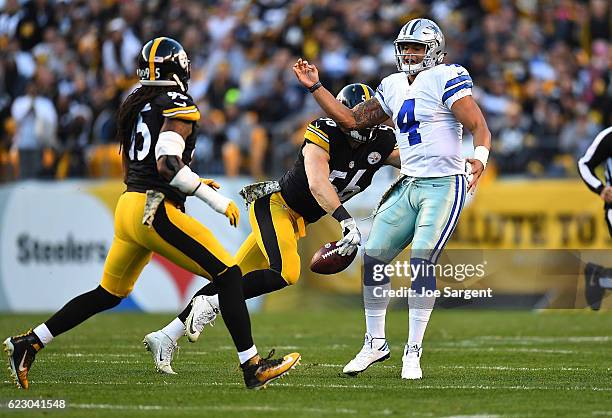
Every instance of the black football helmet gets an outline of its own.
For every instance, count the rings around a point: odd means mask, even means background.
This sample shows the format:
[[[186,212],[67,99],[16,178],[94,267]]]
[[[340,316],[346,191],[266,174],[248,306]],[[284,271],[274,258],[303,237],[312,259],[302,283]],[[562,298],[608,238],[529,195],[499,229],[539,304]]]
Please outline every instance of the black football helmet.
[[[337,94],[336,99],[338,100],[347,107],[351,109],[361,103],[374,97],[375,93],[373,89],[367,85],[362,83],[354,83],[346,86]],[[367,128],[365,129],[348,131],[349,136],[354,140],[361,143],[365,143],[374,139],[375,135],[375,128]]]
[[[147,42],[143,47],[139,56],[137,74],[142,85],[149,86],[169,86],[178,85],[183,92],[187,91],[190,74],[190,63],[187,54],[181,44],[172,38],[164,37],[158,37]]]

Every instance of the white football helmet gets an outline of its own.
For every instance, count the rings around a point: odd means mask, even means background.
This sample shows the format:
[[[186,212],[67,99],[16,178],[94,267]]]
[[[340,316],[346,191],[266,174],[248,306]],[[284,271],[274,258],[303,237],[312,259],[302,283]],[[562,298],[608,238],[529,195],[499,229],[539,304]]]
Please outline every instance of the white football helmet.
[[[446,53],[446,48],[444,35],[436,23],[428,19],[412,19],[403,26],[394,42],[396,61],[398,70],[412,75],[441,63]],[[414,54],[403,54],[400,47],[404,43],[415,43],[424,44],[426,47],[423,59],[419,64],[414,64],[404,63],[403,58]]]

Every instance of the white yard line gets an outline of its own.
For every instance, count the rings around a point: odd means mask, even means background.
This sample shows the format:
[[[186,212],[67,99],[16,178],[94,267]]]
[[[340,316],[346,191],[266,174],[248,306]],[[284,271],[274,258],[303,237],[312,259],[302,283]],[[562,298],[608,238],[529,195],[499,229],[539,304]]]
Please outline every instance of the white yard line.
[[[150,363],[149,358],[150,354],[144,352],[140,354],[132,353],[124,353],[120,354],[114,353],[46,353],[44,357],[75,357],[84,359],[78,361],[82,363],[135,364],[145,364]],[[496,365],[467,365],[439,366],[433,365],[428,367],[432,369],[462,369],[512,371],[589,371],[585,368],[575,367],[519,367]],[[509,349],[495,350],[491,349],[486,351],[499,351],[548,353],[563,354],[573,353],[575,351],[567,350],[525,349]],[[303,363],[304,366],[309,367],[343,368],[344,364],[314,363]],[[203,362],[181,359],[177,363],[188,365],[201,365]],[[400,365],[395,365],[386,364],[382,365],[376,365],[377,368],[388,368],[393,369],[401,367]],[[137,360],[110,360],[106,357],[117,358],[127,357],[130,358],[140,358]],[[50,360],[43,358],[38,360],[39,363],[51,362]],[[447,350],[436,348],[431,348],[430,351],[447,351]],[[196,354],[205,354],[208,352],[196,352]],[[610,371],[611,368],[600,369]],[[188,354],[195,354],[191,352]]]
[[[533,348],[491,347],[477,347],[454,346],[452,347],[431,347],[427,348],[428,351],[437,352],[447,352],[451,351],[456,352],[468,351],[491,352],[521,352],[536,353],[559,354],[592,354],[596,352],[585,350],[557,349]],[[73,352],[63,353],[59,352],[45,353],[45,356],[60,357],[127,357],[131,358],[140,357],[147,354],[143,349],[142,352],[120,353],[85,353]],[[207,355],[211,353],[210,351],[185,351],[182,355]],[[323,348],[333,350],[346,348],[346,345],[332,345],[330,346],[318,347],[319,349]],[[300,347],[286,346],[285,350],[293,350],[300,349]],[[405,347],[399,346],[392,346],[393,350],[401,351]],[[306,346],[301,349],[309,349],[310,347]],[[137,352],[142,350],[133,350]]]
[[[570,386],[536,386],[518,385],[504,386],[482,385],[423,385],[422,382],[400,382],[403,384],[398,384],[398,388],[404,387],[404,384],[409,385],[410,390],[451,389],[472,390],[527,390],[539,391],[543,390],[564,391],[583,391],[612,392],[612,387]],[[281,387],[310,388],[330,388],[353,389],[371,389],[388,390],[389,388],[372,385],[350,384],[312,384],[290,383],[275,383],[274,386]],[[148,386],[159,385],[159,382],[119,382],[115,381],[109,382],[59,381],[39,380],[32,380],[31,384],[55,384],[78,385],[97,385],[102,386],[125,385]],[[242,383],[220,382],[188,382],[167,380],[164,384],[169,385],[208,386],[222,387],[224,386],[233,387],[242,387]],[[12,383],[5,379],[4,384]]]
[[[472,369],[477,370],[522,371],[589,371],[591,369],[574,367],[561,367],[557,368],[551,367],[523,367],[501,366],[480,366],[476,365],[472,366],[437,366],[427,366],[427,368],[434,369],[463,369],[468,370]],[[303,363],[304,366],[309,367],[343,368],[345,365],[338,364],[316,363],[311,364],[307,363]],[[373,367],[380,368],[399,369],[402,365],[388,365],[376,365]]]
[[[100,355],[101,359],[79,359],[77,363],[114,364],[123,364],[127,365],[132,364],[154,364],[150,357],[145,360],[113,360],[103,359],[104,355]],[[199,361],[183,360],[184,359],[176,361],[182,365],[203,365],[208,364],[203,361]],[[55,363],[55,360],[41,359],[37,359],[36,362],[39,363]]]
[[[136,360],[117,360],[95,359],[80,359],[77,363],[91,363],[114,364],[139,364],[152,363],[152,361]],[[41,359],[37,359],[35,363],[56,363],[56,360]],[[184,362],[187,364],[191,363],[196,365],[196,362]],[[105,356],[100,355],[101,358]]]
[[[447,352],[451,351],[458,352],[467,351],[490,352],[523,352],[536,353],[559,354],[592,354],[592,351],[577,350],[557,349],[524,348],[497,347],[465,347],[462,346],[458,347],[437,347],[427,348],[428,351],[434,351]]]
[[[242,411],[265,412],[303,412],[317,414],[356,414],[358,410],[343,408],[302,408],[294,406],[283,407],[279,407],[255,405],[250,406],[214,405],[182,406],[141,405],[123,405],[103,404],[82,403],[78,404],[68,404],[68,408],[91,409],[114,410],[142,410],[147,411],[152,410],[159,411],[163,410],[182,411],[198,411],[202,410],[221,411]]]
[[[612,336],[578,336],[574,337],[570,336],[566,337],[551,337],[529,336],[499,336],[486,335],[474,337],[477,340],[491,340],[500,341],[519,342],[523,341],[544,342],[554,343],[561,342],[574,342],[578,343],[587,342],[608,342],[612,341]]]
[[[589,371],[592,369],[573,367],[561,367],[557,368],[553,367],[523,367],[501,366],[432,366],[433,369],[439,368],[440,369],[464,369],[468,370],[470,369],[483,370],[516,371]]]
[[[442,418],[500,418],[503,416],[497,415],[490,415],[488,414],[484,415],[481,414],[477,415],[457,415],[441,417]]]
[[[141,357],[144,355],[149,354],[144,352],[142,354],[132,353],[44,353],[44,356],[53,357],[115,357],[119,358],[124,357],[131,357],[129,358],[137,357]]]

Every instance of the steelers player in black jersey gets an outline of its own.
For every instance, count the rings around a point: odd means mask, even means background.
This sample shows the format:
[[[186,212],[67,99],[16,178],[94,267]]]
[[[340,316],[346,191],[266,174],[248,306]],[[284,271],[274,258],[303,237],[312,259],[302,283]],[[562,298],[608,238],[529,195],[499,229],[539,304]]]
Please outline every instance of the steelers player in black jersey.
[[[118,136],[121,143],[127,189],[119,199],[115,213],[114,238],[105,263],[101,283],[97,288],[74,298],[48,320],[23,335],[7,338],[4,343],[9,359],[10,370],[18,387],[29,388],[28,374],[37,353],[55,337],[73,328],[95,314],[114,307],[131,292],[136,281],[154,251],[192,273],[206,277],[213,282],[219,291],[220,311],[237,349],[247,388],[258,388],[279,377],[295,365],[300,357],[298,353],[292,353],[280,359],[260,358],[253,342],[249,317],[243,296],[241,271],[232,257],[205,226],[183,212],[186,196],[195,196],[229,218],[230,224],[236,226],[240,214],[235,203],[217,192],[219,186],[212,180],[201,178],[188,168],[195,145],[195,125],[200,117],[198,109],[187,92],[190,70],[187,54],[177,41],[166,37],[158,37],[145,44],[139,56],[138,71],[141,86],[126,98],[118,111]],[[151,338],[144,341],[147,347],[159,357],[167,355],[158,339]]]
[[[297,282],[300,275],[300,259],[297,246],[298,240],[305,235],[305,225],[315,222],[328,213],[340,223],[344,237],[339,243],[343,254],[353,253],[360,241],[360,233],[354,220],[342,203],[367,188],[371,183],[373,175],[384,165],[400,166],[400,159],[393,129],[384,125],[360,131],[343,131],[332,119],[320,118],[309,123],[304,134],[304,141],[294,165],[278,182],[265,182],[245,187],[241,193],[250,204],[249,215],[252,232],[242,244],[235,257],[244,275],[243,280],[244,295],[246,299],[275,291]],[[173,323],[187,325],[172,336],[175,343],[185,332],[191,342],[196,341],[205,325],[213,321],[220,302],[217,295],[220,289],[217,283],[211,282],[196,293],[192,302],[180,315],[158,333],[170,329]],[[372,97],[375,93],[368,85],[357,83],[344,87],[336,98],[350,108]],[[159,369],[159,359],[154,359]]]

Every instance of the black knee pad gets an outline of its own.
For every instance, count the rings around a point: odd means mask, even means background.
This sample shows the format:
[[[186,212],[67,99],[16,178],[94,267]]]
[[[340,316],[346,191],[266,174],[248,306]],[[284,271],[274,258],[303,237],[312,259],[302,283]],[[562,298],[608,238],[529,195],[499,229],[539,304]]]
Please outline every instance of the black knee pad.
[[[242,275],[240,268],[236,265],[229,268],[212,280],[214,283],[221,288],[225,288],[231,286],[241,285],[241,281]]]
[[[281,273],[271,269],[267,269],[269,270],[264,270],[264,278],[263,282],[265,283],[267,287],[273,290],[279,290],[290,285],[294,284],[296,282],[289,282],[283,277]]]

